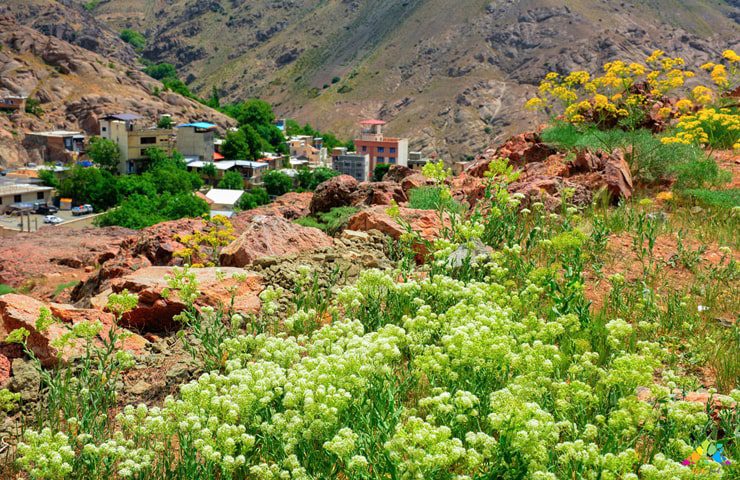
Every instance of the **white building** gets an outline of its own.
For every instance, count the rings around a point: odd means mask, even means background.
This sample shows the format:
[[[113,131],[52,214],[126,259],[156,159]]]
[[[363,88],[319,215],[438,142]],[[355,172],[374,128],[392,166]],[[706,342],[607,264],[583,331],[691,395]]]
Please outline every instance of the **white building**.
[[[239,190],[219,189],[213,188],[206,195],[207,200],[210,204],[211,210],[211,216],[220,215],[231,217],[238,205],[239,201],[244,194],[244,190]]]

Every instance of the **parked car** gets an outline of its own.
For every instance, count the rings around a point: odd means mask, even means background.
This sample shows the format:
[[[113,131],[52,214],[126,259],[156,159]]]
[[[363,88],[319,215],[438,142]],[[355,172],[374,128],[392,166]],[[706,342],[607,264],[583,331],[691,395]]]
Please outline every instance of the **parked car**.
[[[92,205],[88,204],[84,204],[84,205],[73,207],[71,211],[74,216],[79,216],[89,214],[94,212]]]
[[[47,204],[43,202],[38,202],[34,204],[34,213],[44,215],[50,215],[55,214],[60,210],[56,206]]]
[[[65,221],[61,218],[57,216],[53,215],[48,215],[46,216],[45,216],[43,221],[45,224],[49,224],[56,225],[64,222]]]
[[[31,203],[14,203],[9,205],[5,212],[8,215],[21,215],[33,212],[35,206]]]

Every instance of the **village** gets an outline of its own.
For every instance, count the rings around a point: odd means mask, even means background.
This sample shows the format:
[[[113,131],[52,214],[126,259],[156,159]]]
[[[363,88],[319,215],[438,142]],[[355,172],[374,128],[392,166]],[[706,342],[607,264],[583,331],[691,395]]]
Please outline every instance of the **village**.
[[[88,156],[88,146],[98,138],[114,142],[118,149],[117,162],[114,172],[118,175],[135,175],[146,171],[150,163],[151,148],[169,155],[180,153],[187,170],[209,180],[195,194],[208,203],[212,215],[232,216],[239,208],[240,201],[246,192],[263,186],[263,175],[270,171],[277,171],[293,180],[294,187],[298,187],[297,179],[300,171],[322,168],[351,176],[359,182],[372,181],[378,165],[382,173],[390,165],[400,165],[419,171],[430,160],[418,152],[409,150],[409,139],[384,135],[384,121],[373,119],[359,121],[358,135],[351,143],[353,150],[344,146],[327,149],[323,138],[310,135],[287,135],[286,119],[275,120],[274,124],[283,134],[288,153],[263,152],[255,161],[224,155],[224,139],[220,132],[237,132],[236,128],[225,129],[213,123],[197,121],[175,124],[169,114],[162,115],[155,126],[140,115],[132,113],[114,113],[101,117],[96,135],[88,135],[82,131],[53,130],[27,133],[23,141],[24,148],[43,161],[0,172],[0,229],[6,234],[16,231],[35,231],[43,225],[58,225],[81,228],[90,226],[94,217],[101,214],[80,199],[60,197],[54,188],[43,183],[41,172],[53,172],[57,178],[63,178],[73,165],[91,169],[98,166]],[[8,95],[0,98],[0,109],[8,111],[24,111],[26,98]],[[218,183],[228,173],[241,175],[242,188],[217,188]],[[462,171],[464,161],[455,165],[455,171]]]

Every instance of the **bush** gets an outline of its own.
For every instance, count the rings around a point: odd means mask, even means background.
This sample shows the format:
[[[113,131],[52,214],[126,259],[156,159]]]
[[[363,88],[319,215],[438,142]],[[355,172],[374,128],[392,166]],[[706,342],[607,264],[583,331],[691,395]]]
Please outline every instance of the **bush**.
[[[334,235],[344,229],[350,218],[360,210],[355,207],[336,207],[327,212],[319,213],[314,216],[308,216],[295,220],[295,223],[307,227],[317,228],[325,232],[330,235]]]
[[[241,174],[237,172],[233,171],[229,171],[224,174],[224,176],[218,184],[218,189],[240,190],[244,190],[244,180]]]
[[[173,64],[167,63],[159,63],[159,64],[147,66],[143,70],[146,74],[157,80],[162,80],[166,78],[177,79],[177,72]]]
[[[262,177],[263,182],[266,190],[270,195],[279,196],[289,192],[293,189],[293,179],[285,173],[276,170],[272,170],[265,173]]]
[[[701,189],[705,187],[717,186],[730,180],[731,175],[727,172],[721,170],[714,159],[709,156],[703,159],[690,161],[676,165],[674,169],[676,174],[676,179],[675,188],[679,190],[686,189]]]
[[[140,51],[144,49],[146,45],[146,38],[140,33],[130,29],[123,29],[120,34],[120,38],[127,43],[129,43],[135,50]]]
[[[28,98],[26,101],[25,112],[39,117],[43,116],[43,110],[40,105],[42,104],[38,99],[32,98]]]
[[[101,168],[113,172],[117,172],[118,170],[120,158],[120,152],[117,143],[109,139],[98,137],[92,137],[87,149],[87,154],[91,160]]]
[[[269,195],[265,189],[261,188],[254,188],[244,193],[237,206],[241,210],[250,210],[269,203]]]
[[[427,210],[438,210],[442,205],[447,209],[460,213],[463,209],[463,206],[451,198],[443,198],[443,191],[445,191],[442,187],[430,186],[412,188],[409,192],[409,200],[408,204],[409,208]]]
[[[0,284],[0,295],[2,295],[15,292],[15,289],[12,287],[6,284]]]
[[[736,189],[719,190],[697,189],[682,190],[681,195],[696,203],[704,206],[730,210],[740,206],[740,189]]]
[[[200,217],[208,214],[210,209],[207,203],[191,193],[182,193],[174,195],[168,193],[152,197],[136,194],[129,197],[116,208],[109,211],[95,219],[95,224],[100,227],[107,226],[119,226],[134,229],[141,229],[164,221],[182,218],[191,218]]]
[[[379,182],[383,180],[384,175],[388,172],[390,168],[390,164],[386,163],[380,163],[375,166],[373,173],[373,181]]]
[[[171,129],[173,126],[173,121],[171,117],[167,116],[163,116],[158,120],[157,127],[157,128],[164,129]]]

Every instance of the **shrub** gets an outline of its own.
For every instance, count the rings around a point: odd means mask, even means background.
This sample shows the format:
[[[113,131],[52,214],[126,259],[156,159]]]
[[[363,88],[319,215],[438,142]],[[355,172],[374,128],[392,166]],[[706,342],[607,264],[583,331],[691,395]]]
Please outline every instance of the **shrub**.
[[[244,190],[244,180],[242,176],[239,172],[231,171],[227,171],[224,175],[218,184],[218,189],[240,190]]]
[[[140,51],[144,49],[146,45],[146,38],[140,33],[130,29],[123,29],[120,34],[120,38],[127,43],[129,43],[135,50]]]
[[[173,64],[167,63],[159,63],[159,64],[147,66],[143,70],[146,74],[157,80],[162,80],[166,78],[177,79],[177,72]]]
[[[277,170],[273,170],[265,173],[262,177],[265,188],[269,195],[279,196],[289,192],[293,189],[293,179],[285,173]]]
[[[730,210],[734,208],[740,207],[740,189],[735,188],[733,189],[719,190],[697,189],[690,189],[682,191],[681,195],[699,204],[704,206]]]
[[[269,195],[264,188],[254,188],[244,193],[239,202],[238,207],[241,210],[250,210],[269,203]]]
[[[0,284],[0,295],[2,295],[15,292],[15,289],[12,287],[6,284]]]
[[[675,189],[701,189],[705,187],[717,186],[730,180],[730,174],[720,169],[714,159],[710,157],[697,160],[683,162],[675,166],[676,179]]]
[[[43,116],[43,110],[41,106],[41,102],[37,99],[33,98],[28,98],[26,101],[25,112],[39,117]]]
[[[92,137],[87,149],[87,154],[93,162],[97,164],[101,168],[113,172],[118,171],[120,156],[118,144],[112,140],[99,137]]]
[[[167,116],[163,116],[158,120],[157,127],[157,128],[164,129],[171,129],[173,126],[173,121],[171,117]]]
[[[452,210],[458,213],[462,212],[463,206],[451,198],[446,197],[443,193],[445,191],[443,187],[433,186],[427,186],[410,189],[409,193],[409,208],[427,210],[437,210],[441,207]]]
[[[387,163],[380,163],[375,166],[373,173],[373,180],[377,182],[382,181],[384,176],[389,170],[391,165]]]

